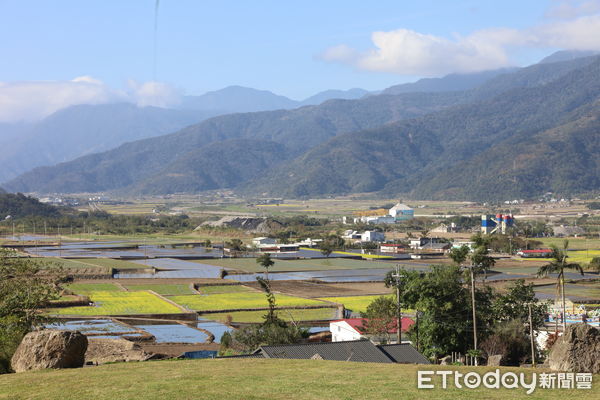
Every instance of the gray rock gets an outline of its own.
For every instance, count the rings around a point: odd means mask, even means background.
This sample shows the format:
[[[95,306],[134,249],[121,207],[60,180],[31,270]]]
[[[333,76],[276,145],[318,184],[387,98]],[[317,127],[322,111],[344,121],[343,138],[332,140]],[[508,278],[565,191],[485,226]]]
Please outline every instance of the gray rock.
[[[440,365],[450,365],[452,362],[452,357],[450,356],[446,356],[440,359]]]
[[[12,358],[11,363],[12,369],[16,372],[21,372],[31,370],[37,370],[51,368],[75,368],[83,366],[88,343],[86,336],[77,331],[42,330],[28,333],[23,339]]]
[[[556,342],[552,348],[548,359],[551,370],[600,374],[600,330],[582,323],[579,323],[568,326],[564,334]]]
[[[90,337],[89,344],[85,357],[86,363],[93,364],[102,364],[112,362],[145,361],[152,358],[152,355],[143,351],[139,344],[120,338],[115,339],[99,338]]]
[[[500,355],[492,355],[488,357],[487,362],[487,366],[500,366],[503,360],[503,355],[499,354]]]

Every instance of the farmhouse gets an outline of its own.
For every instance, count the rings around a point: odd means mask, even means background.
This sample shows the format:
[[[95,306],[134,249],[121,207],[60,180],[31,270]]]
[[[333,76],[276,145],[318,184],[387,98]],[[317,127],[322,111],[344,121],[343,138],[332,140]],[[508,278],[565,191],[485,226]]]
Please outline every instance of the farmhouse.
[[[332,342],[343,342],[364,339],[377,339],[365,332],[364,326],[368,320],[363,318],[350,318],[346,319],[342,319],[333,321],[330,322],[330,330],[332,334]],[[415,323],[413,319],[404,316],[401,321],[401,328],[402,332],[406,332]],[[395,324],[389,327],[388,334],[395,336],[397,332],[397,329]]]
[[[441,243],[446,244],[445,240],[441,238],[433,238],[421,237],[423,238],[411,239],[409,243],[411,248],[416,250],[420,250],[424,248],[424,246],[434,244]]]

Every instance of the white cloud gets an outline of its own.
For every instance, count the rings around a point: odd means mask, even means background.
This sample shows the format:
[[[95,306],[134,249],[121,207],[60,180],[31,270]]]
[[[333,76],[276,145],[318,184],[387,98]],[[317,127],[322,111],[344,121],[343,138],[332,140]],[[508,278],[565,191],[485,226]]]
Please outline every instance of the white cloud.
[[[110,87],[101,81],[89,76],[81,76],[69,81],[38,81],[16,82],[0,82],[0,122],[30,122],[39,120],[59,110],[73,105],[84,104],[102,104],[116,102],[131,102],[142,107],[150,105],[165,107],[175,104],[179,101],[179,94],[167,84],[155,82],[139,83],[131,81],[127,90],[115,89]]]
[[[131,79],[128,83],[130,100],[141,107],[151,106],[167,108],[179,104],[181,101],[181,93],[170,85],[159,82],[151,82],[139,83]]]
[[[371,38],[373,45],[372,49],[362,52],[345,45],[341,45],[330,48],[321,54],[321,58],[326,61],[348,64],[362,70],[396,73],[401,75],[434,76],[455,72],[464,73],[500,68],[512,65],[511,52],[519,48],[559,49],[580,50],[600,50],[600,15],[579,15],[585,12],[600,10],[600,1],[581,2],[572,6],[577,17],[546,23],[527,29],[496,28],[478,31],[466,36],[456,36],[452,39],[421,33],[406,29],[372,33]]]
[[[553,2],[554,4],[550,7],[546,13],[546,17],[560,19],[571,19],[582,16],[588,16],[600,12],[600,0],[559,0]]]

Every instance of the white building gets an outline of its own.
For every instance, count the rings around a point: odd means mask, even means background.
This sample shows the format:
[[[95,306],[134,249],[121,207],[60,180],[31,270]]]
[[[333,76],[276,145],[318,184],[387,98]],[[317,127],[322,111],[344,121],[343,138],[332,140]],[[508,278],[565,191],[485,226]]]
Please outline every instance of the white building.
[[[375,337],[366,333],[363,326],[368,320],[361,318],[349,318],[347,319],[336,320],[330,322],[330,331],[332,334],[332,342],[338,342],[359,340],[364,338],[376,341],[380,341],[381,338]],[[403,317],[401,321],[401,329],[403,333],[407,331],[414,322],[411,318]],[[388,333],[390,339],[392,339],[391,343],[394,343],[393,339],[395,339],[397,330],[396,324],[394,323],[390,325]]]
[[[256,246],[264,245],[268,245],[275,244],[276,242],[276,240],[272,238],[264,237],[258,237],[252,239],[252,244]]]
[[[389,215],[395,219],[395,221],[399,221],[408,220],[414,218],[414,210],[406,205],[401,203],[397,203],[394,207],[390,208]]]
[[[364,242],[381,242],[385,241],[385,236],[383,232],[373,231],[365,231],[365,232],[361,234],[361,241]]]
[[[364,223],[375,224],[394,224],[397,220],[393,217],[388,215],[389,216],[365,216],[361,217],[360,221]]]

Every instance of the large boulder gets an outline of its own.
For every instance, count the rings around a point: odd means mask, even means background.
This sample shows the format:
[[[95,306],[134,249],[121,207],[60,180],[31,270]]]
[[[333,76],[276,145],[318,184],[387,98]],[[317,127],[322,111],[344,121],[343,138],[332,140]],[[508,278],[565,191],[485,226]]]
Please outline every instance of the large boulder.
[[[555,343],[549,355],[549,365],[552,370],[573,372],[600,373],[600,330],[585,324],[579,323],[567,327],[565,333]]]
[[[86,336],[77,331],[49,330],[29,332],[23,339],[12,358],[11,363],[12,369],[17,372],[50,368],[75,368],[83,366],[88,343]]]
[[[492,355],[488,357],[487,362],[487,366],[501,366],[502,364],[503,359],[503,355],[499,354],[500,355]]]
[[[86,363],[95,364],[102,364],[111,362],[145,361],[153,358],[152,354],[147,353],[141,348],[139,344],[120,338],[113,339],[101,338],[97,338],[89,337],[89,345],[85,357]]]

